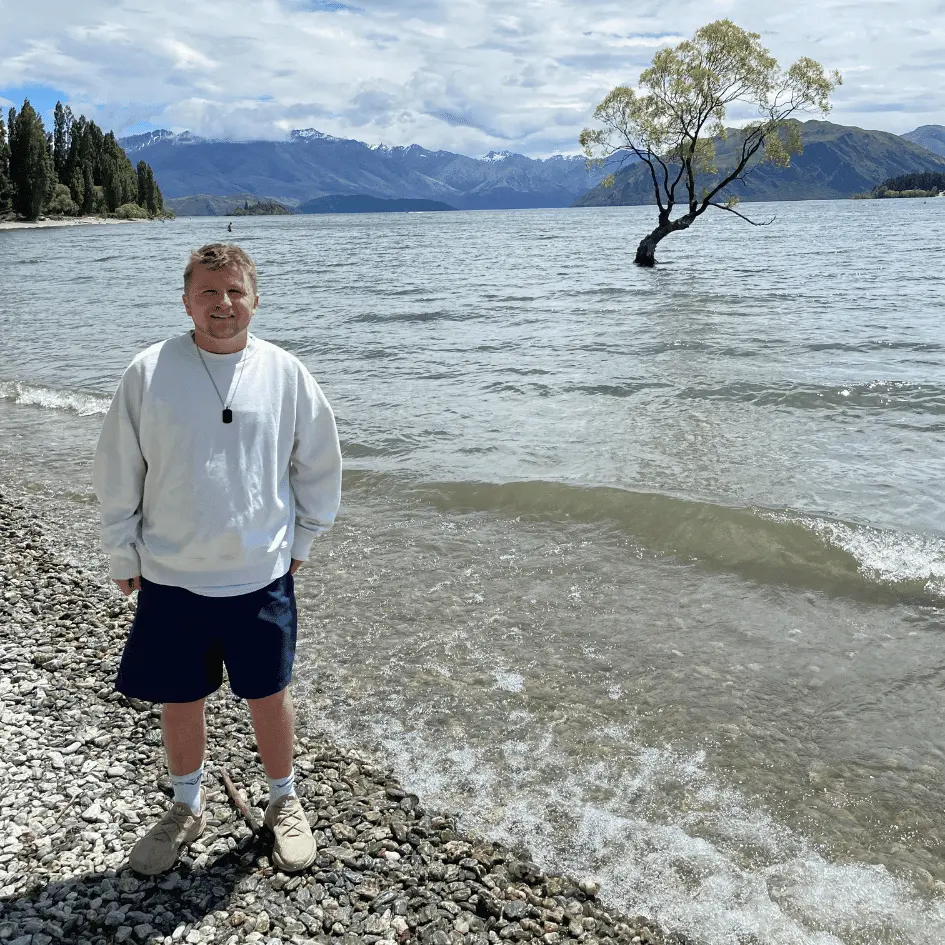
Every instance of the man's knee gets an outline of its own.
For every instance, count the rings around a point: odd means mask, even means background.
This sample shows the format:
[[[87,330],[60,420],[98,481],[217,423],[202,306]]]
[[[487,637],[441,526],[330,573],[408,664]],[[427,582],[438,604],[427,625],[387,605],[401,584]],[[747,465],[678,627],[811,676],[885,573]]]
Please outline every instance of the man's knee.
[[[291,709],[292,703],[290,688],[287,686],[280,691],[266,697],[255,699],[246,699],[251,711],[258,711],[275,710],[281,708]]]
[[[175,718],[186,718],[199,716],[203,714],[205,708],[206,698],[201,699],[189,702],[169,703],[163,703],[162,708],[162,716],[166,718],[170,717]]]

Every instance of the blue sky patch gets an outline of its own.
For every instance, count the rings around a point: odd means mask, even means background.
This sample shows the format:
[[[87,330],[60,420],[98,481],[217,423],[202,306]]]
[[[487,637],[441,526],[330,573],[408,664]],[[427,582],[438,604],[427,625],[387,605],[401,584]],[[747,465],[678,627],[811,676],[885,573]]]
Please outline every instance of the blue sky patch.
[[[21,109],[24,99],[28,99],[33,107],[43,118],[45,124],[50,125],[54,109],[57,101],[62,101],[64,105],[68,104],[70,96],[65,92],[49,86],[26,84],[19,86],[14,86],[0,89],[0,97],[12,101],[17,110]]]
[[[148,133],[152,131],[158,130],[159,126],[148,121],[142,120],[121,129],[120,136],[127,137],[144,134]]]

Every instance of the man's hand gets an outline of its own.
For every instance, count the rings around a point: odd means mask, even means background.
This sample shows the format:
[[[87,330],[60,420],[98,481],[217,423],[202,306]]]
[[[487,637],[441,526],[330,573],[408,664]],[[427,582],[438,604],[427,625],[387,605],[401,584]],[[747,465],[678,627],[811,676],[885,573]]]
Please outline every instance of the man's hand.
[[[304,562],[298,559],[292,559],[292,561],[290,569],[289,574],[293,575]]]
[[[140,575],[139,575],[129,579],[113,579],[125,596],[128,596],[136,590],[140,589],[141,583]]]

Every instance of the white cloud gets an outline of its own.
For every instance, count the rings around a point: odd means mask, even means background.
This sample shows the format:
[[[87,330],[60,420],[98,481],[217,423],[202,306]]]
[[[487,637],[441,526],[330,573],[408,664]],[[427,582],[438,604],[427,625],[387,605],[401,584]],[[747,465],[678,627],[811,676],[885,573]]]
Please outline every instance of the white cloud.
[[[505,148],[537,154],[576,149],[576,137],[602,96],[617,83],[633,83],[660,45],[677,42],[714,16],[725,16],[758,33],[784,66],[803,54],[845,71],[848,80],[835,97],[834,121],[903,132],[923,123],[945,123],[945,73],[942,58],[941,1],[826,0],[813,15],[808,7],[761,0],[642,2],[632,5],[620,0],[521,0],[384,0],[168,0],[149,6],[134,0],[40,0],[24,4],[0,1],[5,20],[0,36],[0,91],[16,101],[16,85],[40,85],[65,90],[73,107],[118,130],[141,121],[218,137],[282,137],[292,128],[309,126],[374,143],[420,144],[477,154]]]
[[[161,46],[174,61],[172,68],[187,71],[212,71],[218,68],[218,64],[197,50],[176,39],[164,38],[159,42]]]

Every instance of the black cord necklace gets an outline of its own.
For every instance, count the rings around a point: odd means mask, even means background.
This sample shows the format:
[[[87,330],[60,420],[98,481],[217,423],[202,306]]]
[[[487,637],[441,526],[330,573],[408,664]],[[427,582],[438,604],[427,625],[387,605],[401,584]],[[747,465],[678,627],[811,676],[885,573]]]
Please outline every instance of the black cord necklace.
[[[211,382],[223,408],[222,413],[222,422],[228,424],[232,422],[233,418],[233,414],[232,410],[226,403],[220,393],[202,354],[194,336],[195,347],[206,372]],[[244,363],[246,359],[245,354],[239,361],[240,367],[239,376],[236,384],[230,397],[230,403],[232,403],[239,385],[242,376]]]

